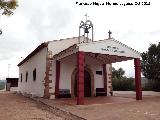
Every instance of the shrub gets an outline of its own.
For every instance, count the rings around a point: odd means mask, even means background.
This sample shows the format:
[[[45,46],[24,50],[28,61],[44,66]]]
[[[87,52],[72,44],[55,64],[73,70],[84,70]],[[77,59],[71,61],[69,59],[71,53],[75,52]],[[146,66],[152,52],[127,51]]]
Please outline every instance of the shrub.
[[[134,82],[133,78],[121,77],[123,78],[113,78],[112,80],[113,90],[116,91],[133,91],[134,89]]]
[[[3,90],[5,87],[5,83],[1,82],[0,83],[0,90]]]
[[[160,80],[149,80],[148,83],[147,82],[143,88],[143,90],[148,91],[153,91],[160,92]]]

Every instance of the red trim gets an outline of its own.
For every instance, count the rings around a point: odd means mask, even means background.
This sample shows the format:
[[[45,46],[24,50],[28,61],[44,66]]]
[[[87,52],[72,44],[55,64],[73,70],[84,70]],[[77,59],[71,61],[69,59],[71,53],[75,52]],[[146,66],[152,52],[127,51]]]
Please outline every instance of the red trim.
[[[60,73],[60,61],[57,60],[56,63],[56,77],[55,90],[55,97],[58,98],[59,94],[59,87]]]
[[[140,67],[141,62],[139,58],[135,58],[134,60],[135,70],[135,80],[136,94],[136,100],[142,100],[142,94],[141,81],[141,65]]]
[[[104,89],[106,93],[106,97],[107,95],[107,75],[106,64],[103,64],[103,73],[104,85]]]
[[[77,52],[77,60],[78,70],[78,74],[77,89],[77,105],[83,105],[84,103],[84,65],[85,53],[81,51]]]

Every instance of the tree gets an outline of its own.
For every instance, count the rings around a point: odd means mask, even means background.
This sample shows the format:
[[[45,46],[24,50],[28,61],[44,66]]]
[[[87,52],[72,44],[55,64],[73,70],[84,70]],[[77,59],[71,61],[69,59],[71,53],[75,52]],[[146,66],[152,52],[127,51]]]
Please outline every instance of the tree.
[[[2,15],[6,15],[9,16],[13,14],[13,10],[17,8],[18,6],[18,2],[15,0],[0,0],[0,10]]]
[[[113,66],[112,71],[112,78],[122,78],[125,73],[125,71],[121,68],[120,67],[117,71]]]
[[[113,90],[117,91],[121,90],[119,91],[123,91],[134,90],[134,84],[133,83],[134,79],[132,78],[126,78],[128,77],[124,76],[125,72],[122,68],[119,68],[117,71],[113,66],[112,71],[112,82]]]
[[[159,41],[158,45],[154,44],[151,44],[148,49],[148,51],[144,52],[141,54],[142,58],[141,67],[142,65],[142,72],[145,77],[150,80],[160,80],[160,43]]]
[[[4,0],[0,0],[0,11],[2,15],[7,15],[8,16],[13,15],[13,10],[17,8],[18,6],[18,2],[15,0],[6,0],[8,1]],[[0,28],[0,36],[2,34],[2,30]]]

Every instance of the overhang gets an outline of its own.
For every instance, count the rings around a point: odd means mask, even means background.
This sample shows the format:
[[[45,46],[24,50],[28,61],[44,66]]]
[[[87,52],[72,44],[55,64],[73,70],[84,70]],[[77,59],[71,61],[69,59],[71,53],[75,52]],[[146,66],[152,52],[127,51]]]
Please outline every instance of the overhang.
[[[112,63],[124,61],[129,60],[136,58],[140,58],[141,57],[139,52],[118,41],[114,39],[104,39],[106,40],[95,41],[87,43],[85,43],[75,44],[53,56],[53,58],[59,60],[63,58],[73,54],[79,51],[81,51],[85,52],[87,56],[93,57],[93,58],[101,61],[105,63]]]
[[[93,41],[95,42],[86,43],[78,44],[79,51],[89,52],[93,53],[97,53],[107,55],[111,55],[123,57],[134,58],[140,58],[140,53],[137,51],[118,41],[114,39],[105,39],[107,40]]]

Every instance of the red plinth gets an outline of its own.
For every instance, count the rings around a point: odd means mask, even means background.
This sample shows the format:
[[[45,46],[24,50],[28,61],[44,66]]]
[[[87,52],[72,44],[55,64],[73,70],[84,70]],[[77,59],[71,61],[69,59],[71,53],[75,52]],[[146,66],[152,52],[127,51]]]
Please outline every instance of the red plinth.
[[[84,63],[85,53],[81,51],[80,50],[77,54],[77,61],[78,73],[77,88],[77,105],[83,105],[84,103]]]
[[[139,58],[135,58],[134,60],[135,70],[135,81],[136,95],[136,100],[142,100],[142,94],[141,81],[141,62]]]
[[[104,89],[106,93],[107,93],[107,75],[106,64],[103,64],[103,73],[104,85]],[[106,95],[107,95],[107,94],[106,94]]]
[[[58,98],[59,94],[59,87],[60,73],[60,61],[57,60],[56,63],[56,76],[55,89],[55,97]]]

